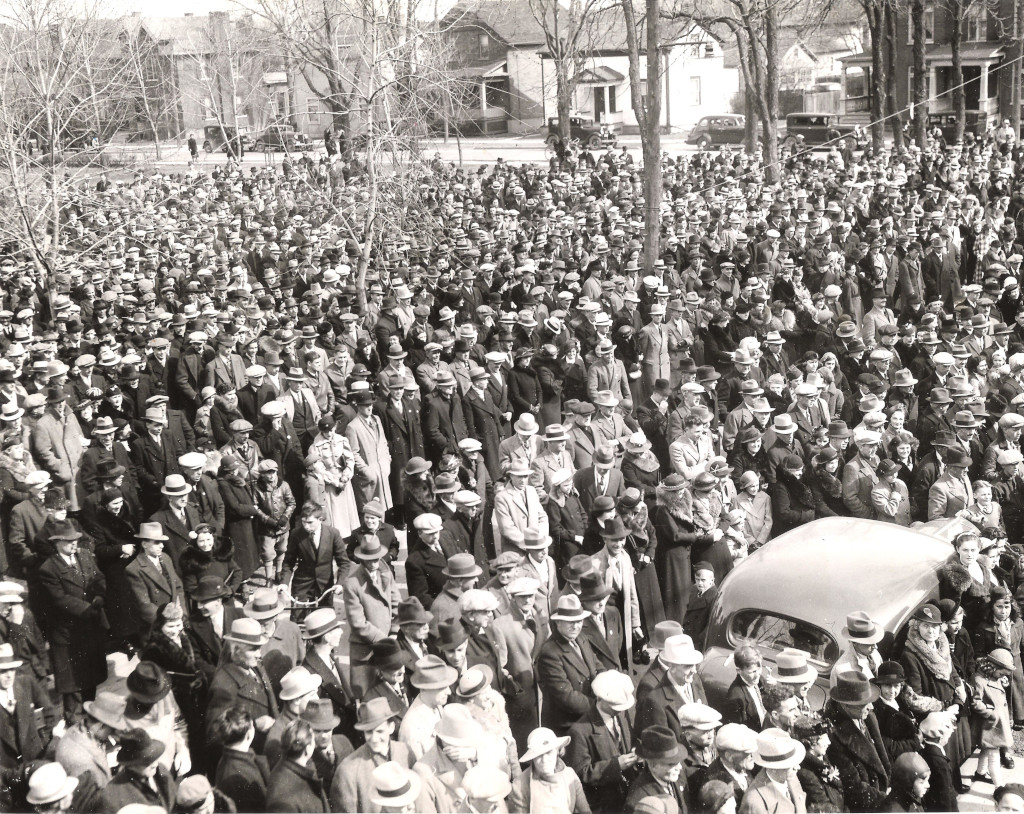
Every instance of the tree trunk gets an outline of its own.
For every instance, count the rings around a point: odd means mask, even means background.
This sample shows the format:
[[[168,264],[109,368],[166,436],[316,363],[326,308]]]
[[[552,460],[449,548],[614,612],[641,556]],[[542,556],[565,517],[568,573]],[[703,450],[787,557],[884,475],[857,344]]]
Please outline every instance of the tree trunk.
[[[902,114],[897,104],[897,23],[898,19],[897,10],[892,1],[888,0],[885,4],[885,37],[887,62],[886,81],[887,90],[886,97],[887,105],[888,123],[893,135],[893,146],[898,152],[904,150],[903,125]]]
[[[647,92],[645,121],[641,134],[645,173],[645,272],[651,274],[660,255],[660,231],[662,186],[660,124],[662,104],[662,68],[659,36],[660,32],[660,0],[646,0],[647,46]]]
[[[1010,117],[1014,132],[1018,139],[1021,137],[1022,113],[1022,82],[1024,82],[1024,70],[1020,61],[1024,55],[1024,10],[1019,2],[1013,4],[1013,18],[1012,23],[1013,49],[1006,56],[1014,60],[1011,67],[1011,106]]]
[[[765,174],[767,183],[774,184],[778,182],[780,175],[778,163],[779,157],[778,130],[779,106],[779,89],[780,83],[778,41],[778,11],[772,3],[768,3],[765,10],[765,95],[764,148]]]
[[[914,111],[913,115],[914,141],[923,152],[927,146],[927,117],[928,113],[925,56],[926,46],[925,37],[924,0],[912,0],[911,9],[911,21],[913,33],[913,97]]]
[[[962,26],[964,15],[964,0],[949,0],[951,61],[952,83],[952,101],[954,112],[956,116],[955,133],[955,142],[960,143],[963,138],[966,122],[965,95],[963,87],[962,42],[963,35]]]
[[[885,21],[884,7],[876,0],[872,0],[865,7],[871,39],[871,58],[870,105],[872,148],[875,155],[880,155],[884,148],[884,122],[886,94],[886,74],[884,61],[885,51],[884,25]]]
[[[572,100],[571,96],[572,90],[568,75],[569,66],[565,64],[564,60],[560,59],[556,61],[556,109],[559,125],[559,134],[563,144],[568,145],[571,130],[570,125],[570,119],[572,107]]]

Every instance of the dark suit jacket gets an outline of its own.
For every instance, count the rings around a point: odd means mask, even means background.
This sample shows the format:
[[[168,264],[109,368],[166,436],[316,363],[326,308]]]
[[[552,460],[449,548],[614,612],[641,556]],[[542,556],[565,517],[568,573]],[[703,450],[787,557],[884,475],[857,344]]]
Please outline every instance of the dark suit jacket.
[[[694,589],[691,593],[683,623],[683,629],[685,633],[691,636],[695,645],[698,649],[703,646],[711,611],[718,594],[718,586],[713,586],[699,597]]]
[[[582,783],[594,812],[620,812],[623,808],[629,780],[636,774],[636,770],[624,772],[619,768],[618,757],[634,747],[631,732],[633,724],[631,712],[619,713],[618,722],[625,742],[624,749],[615,739],[595,706],[591,706],[585,717],[571,726],[569,732],[572,738],[565,756],[565,763],[575,770]]]
[[[0,769],[14,769],[29,761],[41,757],[45,745],[42,740],[34,711],[36,708],[48,709],[50,704],[42,687],[28,675],[16,675],[14,685],[15,710],[12,716],[4,710],[0,710]]]
[[[323,785],[312,764],[303,766],[291,760],[284,759],[272,771],[268,785],[266,812],[293,812],[297,814],[313,814],[330,811]]]
[[[957,793],[954,787],[954,776],[959,781],[959,768],[953,768],[949,758],[939,746],[928,742],[920,753],[931,770],[931,775],[929,779],[929,788],[923,799],[923,806],[926,811],[957,811]]]
[[[238,409],[247,420],[254,425],[260,423],[261,419],[260,409],[268,402],[275,399],[277,394],[270,385],[265,382],[256,389],[250,383],[237,391],[238,403]]]
[[[335,713],[341,718],[340,731],[347,735],[351,733],[354,724],[356,703],[347,675],[347,671],[335,656],[335,667],[337,675],[331,671],[330,667],[317,653],[314,648],[308,647],[303,663],[309,672],[320,676],[322,681],[319,691],[320,696],[330,699]]]
[[[637,706],[635,734],[641,733],[649,726],[658,725],[668,727],[675,735],[677,740],[682,741],[681,728],[678,717],[678,709],[684,702],[667,674],[658,685],[646,695],[644,701]],[[692,682],[692,692],[694,701],[707,704],[706,694],[698,676],[694,675]]]
[[[164,551],[171,559],[180,575],[179,561],[181,553],[191,544],[192,539],[190,534],[202,521],[193,505],[187,505],[185,511],[186,523],[180,522],[171,509],[165,507],[156,512],[149,518],[149,522],[159,522],[165,535],[169,538],[165,545]]]
[[[584,510],[589,513],[595,499],[598,495],[594,467],[592,466],[579,470],[574,476],[574,484],[579,495],[580,502]],[[608,474],[608,484],[604,494],[617,499],[624,488],[621,470],[612,468]]]
[[[424,608],[429,608],[435,599],[442,591],[447,579],[442,573],[447,564],[443,551],[436,551],[420,543],[409,555],[406,561],[406,575],[409,596],[417,596]]]
[[[235,663],[225,663],[216,670],[210,685],[206,722],[208,735],[210,726],[220,713],[232,705],[239,704],[246,708],[254,720],[264,715],[276,718],[279,711],[271,680],[261,664],[257,669],[259,677],[253,677]]]
[[[215,787],[226,794],[234,801],[237,812],[259,812],[265,809],[268,782],[270,778],[270,770],[265,757],[250,752],[244,753],[233,750],[224,750],[217,766],[214,782]]]
[[[179,457],[188,451],[185,442],[165,427],[158,444],[146,431],[133,443],[131,456],[134,466],[135,478],[143,492],[145,498],[156,499],[167,475],[180,474]]]
[[[125,569],[125,577],[134,598],[134,605],[139,614],[139,620],[149,627],[156,619],[158,610],[161,605],[170,602],[176,602],[184,608],[183,587],[179,576],[170,557],[166,554],[161,554],[161,562],[163,569],[157,567],[149,557],[140,552]]]
[[[319,547],[314,548],[311,537],[300,525],[292,532],[284,559],[281,581],[285,585],[291,583],[291,594],[298,599],[315,599],[332,586],[343,582],[349,572],[349,561],[346,554],[344,540],[338,530],[323,522],[320,529]],[[335,564],[337,568],[337,578],[333,577]]]
[[[592,698],[590,683],[594,676],[603,669],[587,641],[581,638],[577,640],[580,650],[580,654],[556,631],[541,647],[537,657],[535,674],[544,699],[541,724],[562,735],[589,710]]]
[[[424,404],[423,415],[425,449],[430,460],[437,460],[445,452],[458,452],[458,443],[466,438],[473,436],[471,413],[467,416],[463,410],[462,401],[457,395],[453,394],[450,400],[445,400],[442,396],[435,394],[429,397]]]
[[[216,536],[222,535],[225,524],[225,510],[219,487],[213,477],[204,473],[189,495],[189,505],[195,507],[196,511],[201,522],[210,524],[214,528]]]
[[[637,685],[635,696],[637,705],[652,690],[660,684],[664,677],[666,672],[666,668],[661,662],[656,656],[641,678]]]
[[[56,553],[50,556],[39,569],[38,576],[41,585],[46,593],[48,631],[50,643],[68,645],[80,637],[89,639],[102,634],[106,625],[105,619],[90,614],[90,604],[94,598],[105,596],[106,582],[91,553],[80,549],[77,556],[81,571],[72,568]]]
[[[688,786],[690,804],[694,811],[698,810],[698,797],[700,789],[708,782],[712,780],[717,780],[732,786],[738,806],[742,799],[744,790],[739,787],[732,776],[724,766],[717,756],[708,766],[696,770],[690,778]],[[753,779],[753,774],[747,772],[747,787]]]
[[[864,723],[869,735],[863,734],[848,717],[840,717],[833,729],[827,756],[839,772],[843,787],[845,802],[851,812],[867,812],[880,810],[886,795],[891,770],[875,717],[872,712]]]
[[[588,640],[594,653],[605,670],[623,670],[620,654],[624,639],[622,619],[618,609],[609,603],[606,607],[603,615],[605,630],[604,636],[599,630],[593,616],[586,618],[580,637]]]
[[[208,664],[216,667],[221,663],[224,646],[223,640],[217,636],[209,619],[198,612],[194,612],[190,617],[190,623],[187,630],[196,655]],[[230,601],[224,600],[224,619],[223,628],[225,633],[230,631],[231,623],[236,619],[244,616],[243,610]]]
[[[737,674],[728,690],[726,700],[722,707],[723,723],[736,723],[744,725],[756,732],[761,730],[763,722],[759,716],[756,705],[745,685]]]
[[[644,768],[630,786],[627,795],[624,810],[627,814],[631,814],[639,801],[649,796],[662,797],[663,793],[659,784],[650,773],[649,769]],[[674,798],[680,814],[687,814],[688,809],[687,798],[684,776],[682,771],[674,789]],[[667,810],[672,810],[670,806]]]

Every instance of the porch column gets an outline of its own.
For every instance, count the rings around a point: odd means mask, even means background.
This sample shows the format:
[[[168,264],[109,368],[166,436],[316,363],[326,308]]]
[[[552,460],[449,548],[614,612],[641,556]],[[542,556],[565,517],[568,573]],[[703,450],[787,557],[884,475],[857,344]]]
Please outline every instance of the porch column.
[[[978,111],[985,109],[985,103],[987,100],[988,75],[990,62],[986,61],[982,63],[980,76],[979,101]]]
[[[487,107],[486,98],[486,80],[481,78],[480,83],[480,110],[482,114],[486,114]]]

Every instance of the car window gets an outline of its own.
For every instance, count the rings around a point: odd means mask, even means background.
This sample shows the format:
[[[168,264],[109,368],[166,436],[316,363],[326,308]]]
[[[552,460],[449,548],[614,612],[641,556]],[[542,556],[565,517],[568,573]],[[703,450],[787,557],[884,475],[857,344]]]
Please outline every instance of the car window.
[[[779,651],[789,647],[805,651],[816,661],[832,665],[840,656],[840,649],[834,638],[822,629],[803,621],[785,618],[763,611],[750,609],[738,612],[733,616],[728,633],[730,643],[736,648],[747,645]]]

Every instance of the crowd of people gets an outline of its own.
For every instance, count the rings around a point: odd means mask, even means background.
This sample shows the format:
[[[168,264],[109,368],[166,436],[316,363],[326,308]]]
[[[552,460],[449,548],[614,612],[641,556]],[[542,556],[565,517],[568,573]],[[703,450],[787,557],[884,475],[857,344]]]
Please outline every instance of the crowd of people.
[[[359,164],[338,153],[267,167],[238,166],[64,186],[57,263],[10,245],[0,260],[0,800],[5,812],[631,812],[951,811],[971,783],[1003,810],[1024,811],[1024,787],[1002,782],[1024,722],[1024,626],[1017,603],[1024,580],[1024,310],[1021,306],[1024,149],[1011,137],[874,152],[846,142],[785,157],[777,168],[730,149],[663,158],[661,222],[645,223],[644,175],[627,149],[569,151],[542,167],[501,162],[469,171],[435,161],[422,175],[412,234],[385,224],[366,262],[348,219],[367,208],[369,182]],[[941,593],[893,637],[864,611],[847,617],[834,665],[800,641],[770,653],[757,638],[733,642],[731,686],[705,688],[698,671],[719,585],[735,565],[802,524],[837,515],[903,525],[955,518],[961,525],[938,576]],[[648,265],[642,243],[652,229],[660,233],[661,257]],[[824,707],[812,700],[815,681],[829,686]],[[960,775],[971,754],[978,772]]]

